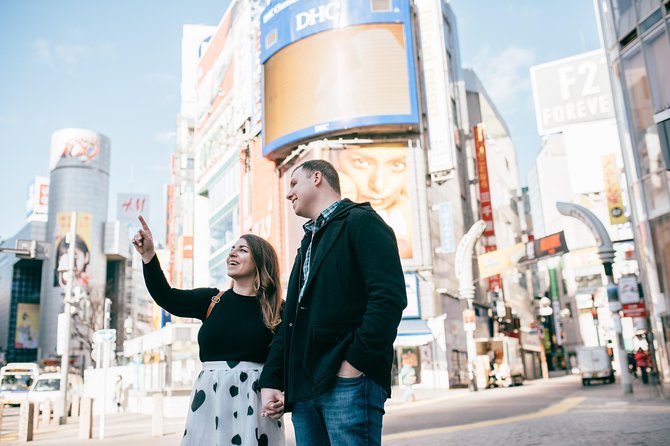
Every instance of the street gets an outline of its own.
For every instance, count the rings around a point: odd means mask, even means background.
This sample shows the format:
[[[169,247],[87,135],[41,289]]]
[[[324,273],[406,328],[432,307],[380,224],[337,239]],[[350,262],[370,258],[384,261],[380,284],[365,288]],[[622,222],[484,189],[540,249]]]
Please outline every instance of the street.
[[[659,397],[655,387],[643,385],[636,380],[633,395],[623,395],[620,383],[582,387],[578,376],[560,376],[546,381],[533,381],[519,387],[491,389],[473,393],[464,389],[442,390],[416,388],[416,402],[403,402],[400,390],[396,389],[395,397],[387,403],[387,413],[384,420],[383,444],[393,446],[425,445],[430,446],[454,444],[489,445],[493,442],[516,446],[545,445],[588,445],[597,444],[620,445],[666,445],[670,436],[670,400]],[[50,426],[35,432],[35,443],[47,445],[65,445],[80,444],[103,445],[140,444],[144,446],[165,445],[178,445],[183,427],[184,419],[165,419],[165,436],[158,438],[150,437],[151,421],[149,416],[130,414],[115,414],[107,416],[106,440],[77,441],[77,424],[72,422],[66,426]],[[16,427],[18,423],[18,408],[5,408],[5,417],[0,438],[2,444],[16,444]],[[287,423],[287,445],[294,446],[291,424]],[[94,438],[98,436],[98,423],[95,419]]]

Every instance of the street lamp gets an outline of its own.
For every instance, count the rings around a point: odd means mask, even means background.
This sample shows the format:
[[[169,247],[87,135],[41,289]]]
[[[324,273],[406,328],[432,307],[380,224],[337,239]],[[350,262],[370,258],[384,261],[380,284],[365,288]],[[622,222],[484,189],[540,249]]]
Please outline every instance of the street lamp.
[[[588,209],[580,205],[569,203],[557,202],[556,205],[559,212],[564,215],[576,218],[586,225],[589,229],[594,237],[598,245],[598,253],[602,264],[604,268],[607,281],[606,286],[609,308],[612,313],[615,334],[614,339],[615,348],[619,359],[619,366],[624,393],[632,393],[633,389],[630,374],[628,368],[625,364],[627,356],[623,348],[623,340],[621,320],[619,312],[622,307],[618,297],[618,290],[613,277],[613,265],[615,251],[608,233],[601,221]]]
[[[475,376],[475,370],[476,348],[474,339],[475,321],[473,304],[475,287],[474,286],[472,266],[472,256],[475,243],[483,233],[486,228],[486,223],[482,220],[477,220],[463,237],[459,243],[456,253],[455,260],[455,272],[459,282],[459,298],[466,300],[467,308],[463,313],[464,330],[466,331],[467,353],[467,362],[469,385],[470,391],[478,391]]]

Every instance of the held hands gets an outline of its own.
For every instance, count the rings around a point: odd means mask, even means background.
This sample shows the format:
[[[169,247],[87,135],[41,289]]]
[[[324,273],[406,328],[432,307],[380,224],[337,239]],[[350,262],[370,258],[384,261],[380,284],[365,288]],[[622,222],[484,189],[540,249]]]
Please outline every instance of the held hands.
[[[137,251],[142,257],[144,264],[149,263],[155,254],[155,248],[153,238],[151,231],[143,217],[139,215],[139,220],[142,227],[133,238],[132,243]]]
[[[284,412],[284,394],[280,391],[276,389],[266,388],[261,388],[261,400],[262,410],[261,415],[275,420],[280,419]]]

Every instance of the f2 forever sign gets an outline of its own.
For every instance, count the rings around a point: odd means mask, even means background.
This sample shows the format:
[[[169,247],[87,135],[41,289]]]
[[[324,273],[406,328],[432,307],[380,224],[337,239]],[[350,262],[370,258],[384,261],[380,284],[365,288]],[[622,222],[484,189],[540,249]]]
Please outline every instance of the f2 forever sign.
[[[567,125],[613,117],[614,113],[610,86],[605,56],[603,51],[599,50],[572,57],[532,67],[531,76],[538,129],[539,135],[545,135],[559,131]]]

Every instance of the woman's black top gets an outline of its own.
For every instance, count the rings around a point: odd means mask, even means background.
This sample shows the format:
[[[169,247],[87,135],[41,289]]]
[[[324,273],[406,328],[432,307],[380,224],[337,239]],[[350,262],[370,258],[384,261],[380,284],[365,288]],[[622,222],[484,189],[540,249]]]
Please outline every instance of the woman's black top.
[[[209,317],[205,317],[212,298],[220,291],[215,288],[199,288],[191,290],[182,290],[169,287],[156,255],[149,263],[143,265],[143,274],[148,291],[157,304],[175,316],[201,319],[203,323],[198,334],[199,353],[200,361],[248,361],[262,363],[266,361],[274,334],[264,324],[259,298],[255,296],[242,296],[230,289],[223,293],[220,302],[215,305]]]

